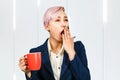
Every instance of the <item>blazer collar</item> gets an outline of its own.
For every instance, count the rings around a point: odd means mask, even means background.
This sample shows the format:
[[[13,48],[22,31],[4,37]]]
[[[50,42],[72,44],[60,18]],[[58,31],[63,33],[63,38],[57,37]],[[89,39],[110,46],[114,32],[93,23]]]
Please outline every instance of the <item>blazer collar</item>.
[[[42,58],[43,61],[42,61],[47,70],[53,75],[53,71],[51,65],[49,55],[47,43],[48,39],[47,39],[43,45],[42,48],[42,56],[43,60]],[[64,74],[66,69],[68,68],[69,62],[69,58],[65,50],[64,53],[64,54],[62,66],[60,77],[64,75],[62,74]]]
[[[42,62],[46,69],[53,75],[52,67],[51,67],[49,55],[47,44],[48,38],[42,46]]]

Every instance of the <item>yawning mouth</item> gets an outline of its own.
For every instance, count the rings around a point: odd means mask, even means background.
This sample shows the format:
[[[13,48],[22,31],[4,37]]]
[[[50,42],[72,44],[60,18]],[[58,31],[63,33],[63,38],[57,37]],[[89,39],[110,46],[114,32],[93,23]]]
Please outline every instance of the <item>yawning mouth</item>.
[[[64,30],[62,30],[61,35],[64,34]]]
[[[60,34],[62,34],[60,35],[64,34],[64,29],[63,29]],[[69,29],[69,26],[66,27]]]

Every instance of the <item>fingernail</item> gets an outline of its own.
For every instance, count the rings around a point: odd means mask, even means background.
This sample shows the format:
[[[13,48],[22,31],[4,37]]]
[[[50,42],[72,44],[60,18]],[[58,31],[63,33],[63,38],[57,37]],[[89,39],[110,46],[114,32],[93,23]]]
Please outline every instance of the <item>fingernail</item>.
[[[76,36],[72,37],[75,38],[76,38]]]
[[[69,26],[66,27],[69,29]]]

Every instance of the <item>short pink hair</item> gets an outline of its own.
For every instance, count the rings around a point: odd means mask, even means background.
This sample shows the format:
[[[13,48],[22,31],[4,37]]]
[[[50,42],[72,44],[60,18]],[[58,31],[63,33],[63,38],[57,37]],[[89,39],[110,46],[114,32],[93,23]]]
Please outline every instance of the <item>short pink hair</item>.
[[[58,12],[63,11],[64,12],[65,11],[64,7],[60,6],[56,6],[48,8],[44,15],[43,19],[44,25],[44,26],[48,26],[48,25],[51,19],[52,21],[53,17],[54,19],[57,13],[58,15]]]

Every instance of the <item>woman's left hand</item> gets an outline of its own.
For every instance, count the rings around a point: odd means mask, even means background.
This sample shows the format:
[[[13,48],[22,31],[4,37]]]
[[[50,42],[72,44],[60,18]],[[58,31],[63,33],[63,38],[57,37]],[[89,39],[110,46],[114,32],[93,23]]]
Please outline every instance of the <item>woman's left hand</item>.
[[[76,37],[71,37],[70,32],[70,31],[66,26],[64,29],[64,34],[62,34],[63,44],[63,46],[65,50],[68,54],[70,60],[73,60],[75,55],[74,44],[74,38]]]

